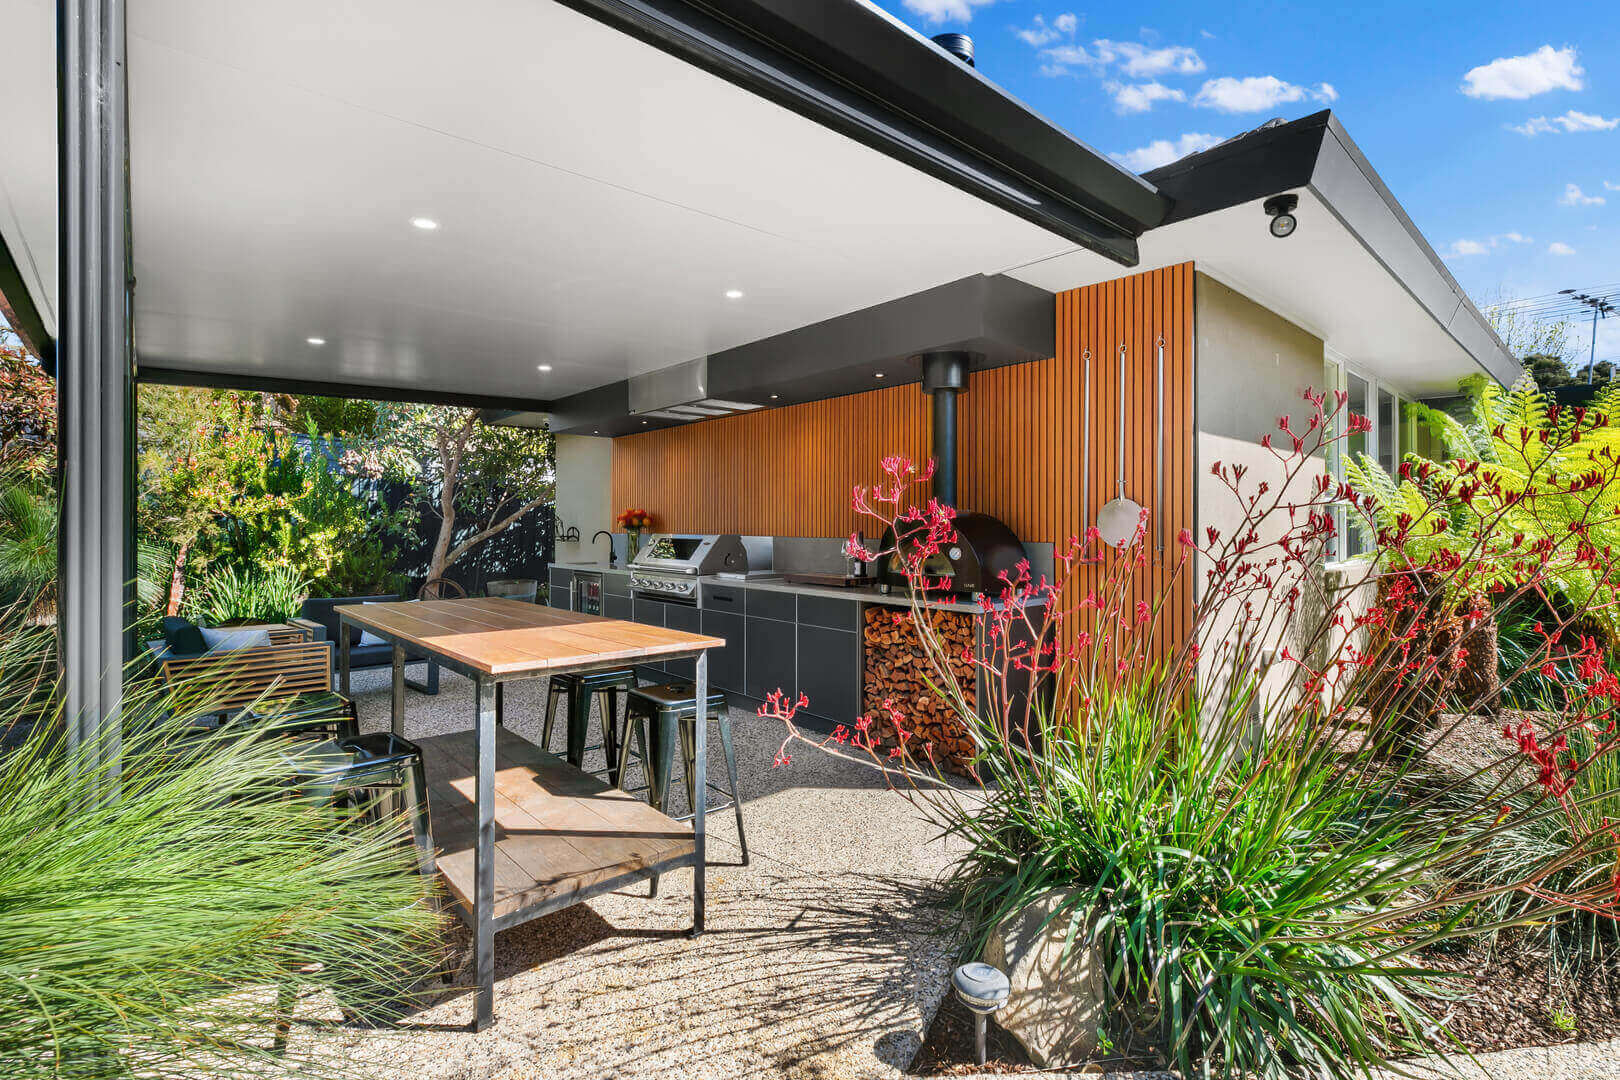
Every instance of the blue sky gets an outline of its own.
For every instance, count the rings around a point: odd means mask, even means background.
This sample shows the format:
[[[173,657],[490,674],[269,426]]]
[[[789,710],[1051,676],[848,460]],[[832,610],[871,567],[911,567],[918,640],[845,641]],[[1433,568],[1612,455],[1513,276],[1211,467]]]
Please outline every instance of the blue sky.
[[[1090,7],[1040,0],[879,0],[881,6],[925,34],[962,29],[975,38],[979,71],[1088,143],[1141,169],[1255,126],[1271,117],[1297,118],[1329,104],[1464,287],[1480,301],[1620,284],[1620,5],[1576,4],[1379,3],[1311,6],[1262,3],[1218,5],[1166,2]],[[1609,319],[1600,332],[1597,358],[1620,357],[1620,319]]]

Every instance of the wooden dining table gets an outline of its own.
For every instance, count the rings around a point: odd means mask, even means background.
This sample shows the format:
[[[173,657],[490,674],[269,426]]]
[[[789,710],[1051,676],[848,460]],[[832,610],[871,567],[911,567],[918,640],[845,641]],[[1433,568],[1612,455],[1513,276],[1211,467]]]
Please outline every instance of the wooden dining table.
[[[474,1031],[494,1022],[494,933],[567,906],[685,866],[694,868],[692,936],[703,931],[705,891],[705,799],[696,799],[688,826],[520,738],[504,726],[502,684],[511,681],[622,668],[646,661],[695,657],[696,722],[693,791],[706,792],[707,650],[724,646],[725,639],[546,607],[517,599],[484,598],[352,604],[339,607],[339,676],[342,693],[349,695],[351,628],[367,631],[392,644],[391,728],[403,736],[406,652],[426,657],[474,681],[476,704],[473,731],[414,740],[422,748],[437,869],[474,933],[476,988]]]

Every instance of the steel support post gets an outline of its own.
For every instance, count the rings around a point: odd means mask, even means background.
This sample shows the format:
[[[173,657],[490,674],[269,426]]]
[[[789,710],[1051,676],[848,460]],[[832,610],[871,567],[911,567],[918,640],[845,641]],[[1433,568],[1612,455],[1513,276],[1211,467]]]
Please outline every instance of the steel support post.
[[[70,742],[93,748],[94,759],[116,772],[124,669],[135,645],[129,627],[135,575],[133,521],[134,356],[131,319],[124,0],[58,0],[59,176],[58,381],[60,650]]]

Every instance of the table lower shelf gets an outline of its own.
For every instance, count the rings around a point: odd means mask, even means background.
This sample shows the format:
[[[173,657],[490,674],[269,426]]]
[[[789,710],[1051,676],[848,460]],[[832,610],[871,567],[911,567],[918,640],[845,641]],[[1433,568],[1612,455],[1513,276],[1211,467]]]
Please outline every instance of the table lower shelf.
[[[501,727],[496,743],[494,903],[491,920],[508,926],[589,897],[609,882],[623,883],[696,860],[691,825],[673,821],[646,804],[573,767]],[[423,754],[433,835],[439,853],[437,865],[453,896],[470,916],[476,891],[476,736],[470,731],[417,740]]]

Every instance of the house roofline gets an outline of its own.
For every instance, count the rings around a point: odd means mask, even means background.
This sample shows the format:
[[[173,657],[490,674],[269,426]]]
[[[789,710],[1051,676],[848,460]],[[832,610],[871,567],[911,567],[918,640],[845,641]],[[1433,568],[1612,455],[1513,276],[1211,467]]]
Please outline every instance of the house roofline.
[[[1166,225],[1293,190],[1309,189],[1403,289],[1414,298],[1487,376],[1505,384],[1513,382],[1522,369],[1330,109],[1289,122],[1272,123],[1145,174],[1174,203]]]

